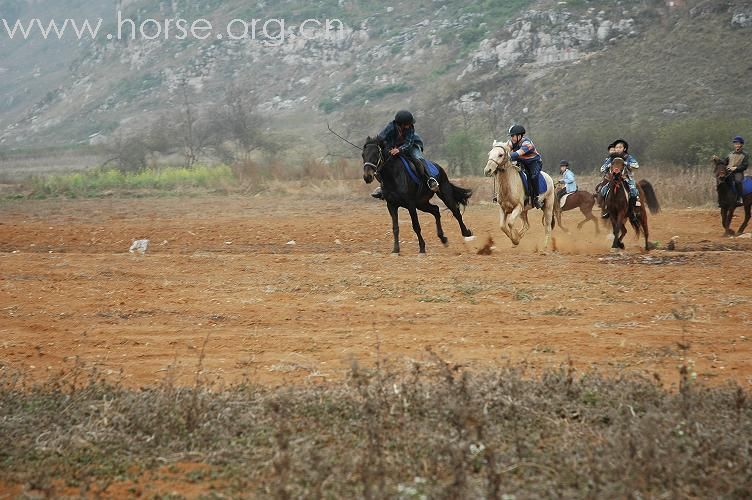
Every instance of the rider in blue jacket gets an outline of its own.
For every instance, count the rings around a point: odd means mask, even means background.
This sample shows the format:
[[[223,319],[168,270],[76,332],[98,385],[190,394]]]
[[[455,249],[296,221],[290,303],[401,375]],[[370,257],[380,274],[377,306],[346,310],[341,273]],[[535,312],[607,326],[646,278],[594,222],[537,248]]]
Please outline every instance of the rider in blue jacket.
[[[608,171],[614,158],[619,157],[623,159],[625,163],[626,180],[629,187],[630,197],[629,195],[630,211],[633,215],[635,206],[641,206],[639,198],[639,191],[634,176],[633,171],[639,168],[639,164],[635,158],[628,152],[629,146],[626,140],[622,139],[618,139],[613,143],[614,151],[605,161],[601,168],[601,173],[605,175]],[[608,219],[608,215],[604,207],[603,217]],[[603,188],[607,190],[607,183]],[[605,193],[602,194],[605,198]]]

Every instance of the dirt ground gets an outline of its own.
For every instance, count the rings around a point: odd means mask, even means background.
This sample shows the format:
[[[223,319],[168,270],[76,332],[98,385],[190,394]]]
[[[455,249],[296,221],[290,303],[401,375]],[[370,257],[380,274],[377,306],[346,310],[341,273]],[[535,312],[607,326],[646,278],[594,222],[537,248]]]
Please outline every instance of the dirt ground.
[[[384,204],[368,198],[366,186],[358,185],[357,194],[335,198],[212,196],[127,199],[15,201],[0,204],[0,364],[20,370],[41,381],[79,363],[88,368],[96,367],[134,387],[157,384],[169,377],[190,384],[200,366],[204,374],[230,382],[248,379],[267,384],[332,380],[342,377],[354,361],[371,367],[379,357],[401,366],[427,358],[427,347],[446,360],[473,368],[521,362],[533,372],[571,362],[581,373],[592,367],[607,373],[639,372],[672,385],[679,379],[679,366],[686,364],[697,378],[713,384],[733,380],[748,388],[752,381],[752,283],[752,239],[723,239],[715,209],[671,209],[651,218],[651,239],[664,247],[676,235],[674,251],[658,250],[645,254],[632,234],[627,235],[627,252],[611,255],[605,226],[597,236],[591,223],[576,231],[579,214],[565,213],[564,221],[574,232],[554,231],[556,252],[537,253],[542,234],[538,215],[519,249],[499,231],[497,207],[478,199],[467,209],[464,218],[478,239],[465,243],[450,213],[442,212],[449,245],[444,248],[436,237],[431,216],[420,216],[429,254],[420,257],[406,211],[401,211],[402,256],[391,256],[391,224]],[[133,239],[149,238],[152,242],[145,257],[127,252]],[[495,242],[491,255],[477,254],[489,237]]]

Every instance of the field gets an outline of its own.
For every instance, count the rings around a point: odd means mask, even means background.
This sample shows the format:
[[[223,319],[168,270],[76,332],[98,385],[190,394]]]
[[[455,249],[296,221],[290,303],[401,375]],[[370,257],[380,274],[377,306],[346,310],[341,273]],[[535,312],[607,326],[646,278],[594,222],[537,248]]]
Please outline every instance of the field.
[[[537,254],[542,231],[537,218],[520,248],[514,249],[497,227],[497,208],[485,202],[468,207],[465,220],[478,237],[474,243],[464,243],[452,216],[444,211],[443,222],[451,243],[445,249],[437,239],[431,217],[420,216],[429,254],[420,257],[406,211],[401,217],[402,256],[391,256],[391,227],[384,205],[366,198],[325,201],[322,197],[202,197],[198,198],[15,201],[4,205],[0,233],[2,359],[39,378],[79,358],[89,364],[123,374],[128,385],[154,384],[176,362],[184,380],[189,380],[204,339],[208,334],[205,368],[232,381],[247,375],[265,383],[340,377],[353,358],[371,364],[378,344],[382,353],[406,359],[421,358],[428,346],[447,359],[471,366],[496,365],[506,359],[542,368],[572,361],[580,369],[656,371],[668,381],[676,381],[678,364],[692,362],[699,377],[712,381],[733,379],[745,384],[752,382],[751,287],[744,269],[752,268],[752,239],[722,239],[716,209],[669,209],[652,219],[651,239],[665,245],[677,235],[676,251],[659,250],[644,255],[635,237],[627,235],[628,252],[611,256],[605,229],[596,237],[592,223],[576,231],[579,214],[564,213],[571,235],[555,230],[557,253]],[[150,238],[150,249],[145,257],[127,253],[133,239]],[[496,248],[489,257],[475,252],[491,235]]]
[[[716,208],[668,209],[651,219],[651,238],[660,248],[646,255],[630,233],[624,254],[611,254],[605,226],[597,236],[591,223],[576,231],[579,214],[565,213],[564,222],[573,232],[554,231],[556,252],[538,253],[542,232],[537,215],[520,248],[514,248],[498,229],[498,210],[484,199],[486,179],[468,179],[464,184],[483,189],[464,217],[478,239],[465,243],[450,213],[442,212],[449,243],[446,248],[436,239],[431,216],[420,216],[428,254],[420,257],[406,212],[401,212],[402,256],[391,256],[391,228],[384,204],[368,198],[369,187],[353,182],[332,194],[300,190],[281,196],[216,196],[7,201],[0,208],[0,367],[31,382],[48,383],[81,369],[130,390],[165,384],[194,386],[199,376],[208,384],[252,383],[264,387],[325,385],[350,378],[354,364],[370,369],[388,364],[392,371],[407,373],[418,364],[436,366],[436,359],[475,373],[520,366],[531,377],[562,368],[579,375],[595,371],[607,377],[638,376],[674,392],[688,379],[718,388],[732,381],[747,392],[752,384],[752,290],[747,269],[752,268],[752,239],[722,237]],[[128,253],[132,240],[147,238],[152,242],[145,256]],[[490,256],[477,252],[482,246],[493,247]],[[665,248],[674,237],[673,251]]]

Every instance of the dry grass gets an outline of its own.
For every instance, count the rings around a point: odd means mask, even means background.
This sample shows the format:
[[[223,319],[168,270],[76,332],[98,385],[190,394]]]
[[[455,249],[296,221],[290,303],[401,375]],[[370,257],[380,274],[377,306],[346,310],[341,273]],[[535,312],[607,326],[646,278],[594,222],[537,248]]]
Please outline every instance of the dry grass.
[[[27,490],[58,496],[61,483],[84,492],[106,488],[115,481],[137,481],[142,473],[171,463],[198,462],[210,466],[205,475],[186,475],[186,481],[211,483],[216,494],[281,498],[502,498],[563,497],[567,498],[684,497],[743,498],[751,489],[752,408],[747,391],[737,387],[708,388],[697,386],[685,368],[678,391],[666,391],[655,381],[632,378],[607,379],[595,374],[577,375],[568,367],[532,379],[519,367],[472,374],[431,355],[432,361],[397,371],[381,360],[375,369],[366,371],[354,366],[347,380],[333,384],[267,388],[248,383],[228,388],[209,383],[197,376],[193,388],[178,387],[168,381],[158,387],[130,390],[77,368],[46,384],[32,385],[7,368],[0,371],[0,481],[25,484]]]

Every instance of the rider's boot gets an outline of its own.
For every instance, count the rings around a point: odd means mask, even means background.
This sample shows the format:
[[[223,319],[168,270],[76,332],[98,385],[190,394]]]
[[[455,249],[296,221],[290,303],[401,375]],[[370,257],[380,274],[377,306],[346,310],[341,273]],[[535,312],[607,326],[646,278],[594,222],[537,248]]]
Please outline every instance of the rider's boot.
[[[737,204],[739,205],[743,205],[743,183],[738,181],[735,181],[735,188],[737,196]]]
[[[371,194],[372,197],[378,199],[384,199],[382,190],[381,186],[380,186],[376,188]]]
[[[539,196],[537,182],[537,178],[533,178],[530,183],[530,198],[531,204],[534,208],[541,209],[542,205],[539,199]]]

